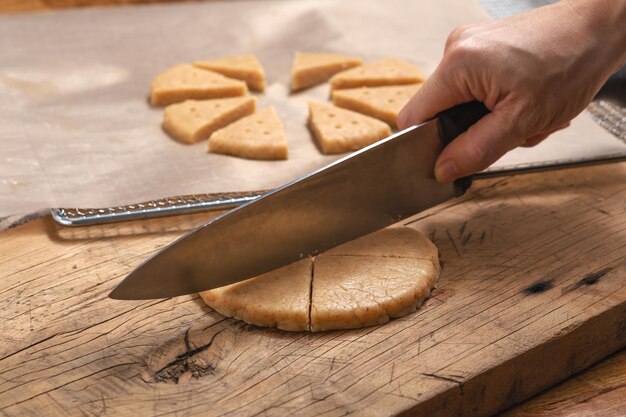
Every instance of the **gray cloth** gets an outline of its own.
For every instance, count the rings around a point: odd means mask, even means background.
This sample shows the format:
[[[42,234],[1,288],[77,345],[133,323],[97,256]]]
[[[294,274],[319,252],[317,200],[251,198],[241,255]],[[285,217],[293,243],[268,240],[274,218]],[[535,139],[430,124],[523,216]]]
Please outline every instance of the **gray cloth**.
[[[558,2],[555,0],[480,0],[489,13],[495,18],[501,18],[524,12],[534,8]]]

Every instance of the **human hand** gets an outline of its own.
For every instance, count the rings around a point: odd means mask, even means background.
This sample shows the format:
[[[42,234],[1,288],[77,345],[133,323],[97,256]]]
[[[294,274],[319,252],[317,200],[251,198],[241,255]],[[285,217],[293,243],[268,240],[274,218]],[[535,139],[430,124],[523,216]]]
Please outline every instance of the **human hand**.
[[[449,182],[457,178],[485,169],[508,151],[518,146],[535,146],[552,133],[569,125],[569,121],[584,109],[611,74],[621,67],[626,59],[626,1],[590,0],[571,0],[558,3],[505,19],[457,28],[449,36],[441,62],[433,74],[399,114],[397,122],[401,129],[422,122],[455,105],[474,100],[480,100],[492,111],[445,148],[436,162],[435,175],[440,182]]]

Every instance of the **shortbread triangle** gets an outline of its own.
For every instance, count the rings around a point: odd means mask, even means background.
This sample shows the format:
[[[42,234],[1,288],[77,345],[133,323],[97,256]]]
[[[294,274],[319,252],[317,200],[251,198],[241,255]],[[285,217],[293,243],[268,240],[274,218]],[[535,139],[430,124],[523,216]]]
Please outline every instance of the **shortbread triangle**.
[[[242,117],[254,113],[256,105],[256,98],[250,96],[219,99],[201,100],[187,100],[183,102],[170,105],[165,108],[163,122],[163,128],[173,137],[183,142],[190,143],[195,143],[208,138],[213,132],[224,127]]]
[[[218,73],[194,67],[188,64],[181,64],[170,68],[164,72],[156,76],[151,85],[151,103],[154,105],[165,105],[183,101],[187,99],[205,99],[241,96],[247,94],[247,88],[245,83],[241,81],[226,77]]]
[[[408,85],[369,87],[365,87],[336,90],[332,92],[332,100],[335,105],[368,115],[384,121],[394,127],[396,127],[396,119],[399,112],[409,100],[418,90],[421,84],[406,84]]]
[[[274,108],[270,107],[263,111],[247,116],[212,134],[209,139],[209,152],[231,155],[251,159],[276,160],[287,159],[288,149],[286,137],[283,126]]]
[[[294,92],[326,81],[335,74],[341,71],[357,66],[362,65],[362,61],[357,58],[345,55],[326,53],[312,53],[296,52],[292,67],[291,80],[291,88]]]
[[[265,88],[265,74],[261,64],[257,58],[250,53],[245,55],[230,56],[209,60],[194,61],[193,65],[204,69],[211,70],[229,77],[245,81],[250,89],[259,92],[263,92]]]
[[[325,103],[310,101],[309,106],[309,125],[323,153],[330,154],[342,153],[360,149],[390,135],[391,131],[387,124],[371,117]]]
[[[423,73],[420,68],[404,60],[396,58],[387,58],[359,67],[340,72],[332,77],[331,82],[331,87],[333,90],[338,89],[351,88],[367,86],[399,85],[421,83],[424,79]]]

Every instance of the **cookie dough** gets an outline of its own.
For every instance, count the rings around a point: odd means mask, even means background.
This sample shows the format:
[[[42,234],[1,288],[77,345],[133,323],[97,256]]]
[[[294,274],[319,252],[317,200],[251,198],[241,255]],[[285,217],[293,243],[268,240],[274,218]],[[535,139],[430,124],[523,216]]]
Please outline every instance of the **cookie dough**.
[[[348,89],[336,90],[332,92],[332,101],[337,106],[345,108],[374,117],[387,123],[393,127],[397,127],[396,122],[397,116],[403,107],[416,92],[420,88],[421,84],[409,84],[407,85],[353,88]]]
[[[199,293],[205,302],[223,315],[236,318],[251,324],[294,331],[302,330],[317,331],[357,328],[384,323],[395,317],[400,317],[416,310],[430,294],[437,282],[440,270],[437,249],[427,238],[415,230],[405,227],[397,227],[383,230],[342,245],[313,258],[304,259],[263,275],[224,287]]]
[[[230,56],[209,60],[194,61],[193,65],[201,68],[210,70],[232,78],[245,81],[251,90],[259,92],[263,92],[265,88],[265,74],[262,66],[258,59],[252,54]]]
[[[164,111],[163,126],[164,130],[177,140],[192,144],[206,139],[215,131],[224,127],[240,118],[254,113],[256,106],[256,98],[251,96],[245,96],[221,99],[201,100],[189,100],[167,106]]]
[[[308,123],[323,153],[330,154],[342,153],[360,149],[390,135],[391,131],[390,127],[385,123],[371,117],[355,112],[320,102],[310,101],[309,106],[309,112]]]
[[[275,327],[285,330],[296,331],[308,329],[309,325],[308,315],[309,311],[311,272],[311,262],[308,258],[242,282],[200,293],[203,301],[224,316],[236,318],[250,324],[265,327]]]
[[[225,154],[250,159],[275,160],[288,159],[288,146],[284,128],[274,108],[270,107],[262,111],[243,118],[213,133],[209,138],[209,151],[214,153]]]
[[[343,71],[333,76],[330,81],[332,90],[350,88],[362,87],[366,86],[370,87],[388,85],[393,85],[414,84],[423,82],[424,78],[422,70],[418,67],[404,60],[396,58],[387,58],[367,64],[363,66]]]
[[[218,73],[206,70],[200,69],[188,64],[181,64],[170,68],[156,76],[151,85],[150,98],[151,104],[157,106],[161,106],[183,101],[189,99],[203,99],[220,98],[238,96],[242,96],[247,94],[247,88],[245,83],[241,81],[226,77]]]
[[[335,74],[341,71],[361,65],[363,62],[359,59],[351,56],[329,53],[316,53],[296,52],[293,63],[291,73],[291,90],[295,91],[307,88],[329,80]]]

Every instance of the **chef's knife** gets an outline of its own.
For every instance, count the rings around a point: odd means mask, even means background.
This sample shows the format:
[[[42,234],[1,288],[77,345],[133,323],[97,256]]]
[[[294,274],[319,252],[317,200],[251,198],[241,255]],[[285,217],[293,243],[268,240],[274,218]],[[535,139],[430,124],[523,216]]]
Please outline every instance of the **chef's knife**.
[[[471,183],[471,178],[464,178],[452,184],[439,184],[434,177],[434,163],[444,147],[490,111],[481,102],[470,102],[445,111],[430,121],[406,129],[268,193],[253,201],[238,207],[199,227],[171,244],[136,268],[109,295],[115,299],[144,299],[163,298],[199,292],[238,282],[313,255],[395,223],[465,192]]]

